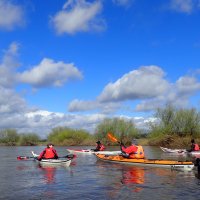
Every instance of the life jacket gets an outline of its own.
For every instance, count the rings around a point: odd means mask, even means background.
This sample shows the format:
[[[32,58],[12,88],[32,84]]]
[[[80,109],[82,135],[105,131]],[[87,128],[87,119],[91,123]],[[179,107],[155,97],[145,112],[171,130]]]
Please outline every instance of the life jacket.
[[[43,158],[48,159],[58,158],[58,156],[55,149],[51,148],[45,148],[45,150],[40,154],[39,158]]]
[[[105,150],[105,146],[102,144],[97,144],[96,147],[95,151],[96,150],[97,151],[101,151]]]
[[[134,145],[128,146],[130,147],[126,147],[123,145],[122,144],[121,149],[122,151],[128,154],[135,154],[137,152],[138,148],[138,147]]]
[[[144,156],[144,151],[142,146],[138,145],[140,146],[137,146],[137,151],[133,153],[130,154],[129,158],[144,158],[145,154]]]
[[[100,144],[100,148],[99,151],[101,151],[105,150],[105,146],[102,144]]]
[[[194,151],[199,151],[200,149],[198,144],[194,144]]]

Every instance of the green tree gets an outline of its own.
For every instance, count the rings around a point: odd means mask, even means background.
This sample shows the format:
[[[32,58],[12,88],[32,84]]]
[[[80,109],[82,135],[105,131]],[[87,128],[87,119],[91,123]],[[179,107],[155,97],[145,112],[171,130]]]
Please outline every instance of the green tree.
[[[5,143],[3,144],[13,146],[17,144],[19,137],[19,135],[18,135],[16,130],[12,129],[6,129],[1,131],[0,132],[0,143]]]
[[[86,140],[89,138],[90,138],[90,134],[86,131],[81,129],[73,129],[66,127],[56,127],[58,128],[54,128],[49,135],[48,134],[47,140],[54,143],[58,145],[78,145],[82,144]]]
[[[107,133],[110,132],[114,134],[117,138],[125,143],[132,140],[134,138],[138,138],[139,136],[138,131],[135,127],[134,123],[132,121],[119,118],[114,118],[112,119],[108,118],[106,119],[96,127],[95,134],[96,139],[106,141],[107,139]]]
[[[38,144],[40,140],[40,138],[37,134],[33,133],[28,133],[30,134],[20,134],[19,144],[25,146],[34,146]]]

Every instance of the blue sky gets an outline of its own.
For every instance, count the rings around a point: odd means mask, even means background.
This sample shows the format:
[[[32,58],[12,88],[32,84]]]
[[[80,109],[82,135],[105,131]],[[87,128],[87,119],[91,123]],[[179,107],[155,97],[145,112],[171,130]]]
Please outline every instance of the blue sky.
[[[48,135],[52,128],[59,126],[67,126],[73,128],[83,128],[93,133],[97,124],[107,117],[120,117],[133,121],[138,128],[146,128],[149,121],[155,120],[153,114],[156,109],[169,103],[181,108],[189,108],[193,107],[199,110],[199,100],[200,82],[199,78],[200,66],[200,0],[194,0],[89,0],[0,0],[0,89],[1,93],[0,100],[0,129],[15,128],[19,133],[30,132],[38,133],[42,137]]]

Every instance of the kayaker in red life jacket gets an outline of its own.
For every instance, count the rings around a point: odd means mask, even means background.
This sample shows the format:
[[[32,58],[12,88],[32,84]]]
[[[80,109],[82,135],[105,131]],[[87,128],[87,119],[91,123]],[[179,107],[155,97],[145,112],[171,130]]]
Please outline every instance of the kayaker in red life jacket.
[[[186,151],[190,152],[195,151],[199,151],[200,149],[198,144],[196,144],[194,139],[192,139],[191,142],[191,148],[188,150]]]
[[[128,158],[144,158],[144,151],[142,146],[138,145],[137,141],[135,139],[132,141],[132,145],[128,147],[124,147],[126,146],[122,143],[120,143],[121,150],[122,154],[123,157]]]
[[[97,141],[96,144],[96,148],[94,149],[90,149],[96,152],[97,151],[101,151],[105,150],[105,146],[99,141]]]
[[[38,160],[45,159],[58,159],[58,155],[56,151],[53,146],[55,146],[51,143],[49,143],[48,145],[47,143],[47,148],[44,149],[40,154],[38,158]]]

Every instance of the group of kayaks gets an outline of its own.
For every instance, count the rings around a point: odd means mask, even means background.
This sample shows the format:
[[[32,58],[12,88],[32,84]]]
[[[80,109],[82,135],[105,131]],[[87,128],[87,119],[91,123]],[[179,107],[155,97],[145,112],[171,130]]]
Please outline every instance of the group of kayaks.
[[[135,159],[125,158],[121,155],[121,151],[101,151],[95,152],[91,150],[87,150],[67,149],[68,152],[76,155],[77,154],[86,154],[94,155],[100,160],[113,163],[118,163],[125,164],[148,167],[155,167],[166,168],[174,170],[179,170],[190,171],[196,168],[192,161],[177,161],[173,160],[157,159]],[[39,161],[37,159],[38,155],[36,154],[32,151],[33,158],[41,165],[59,165],[70,166],[72,159],[72,158],[65,157],[61,157],[58,159],[43,159]],[[167,152],[168,148],[162,148],[163,151]]]

